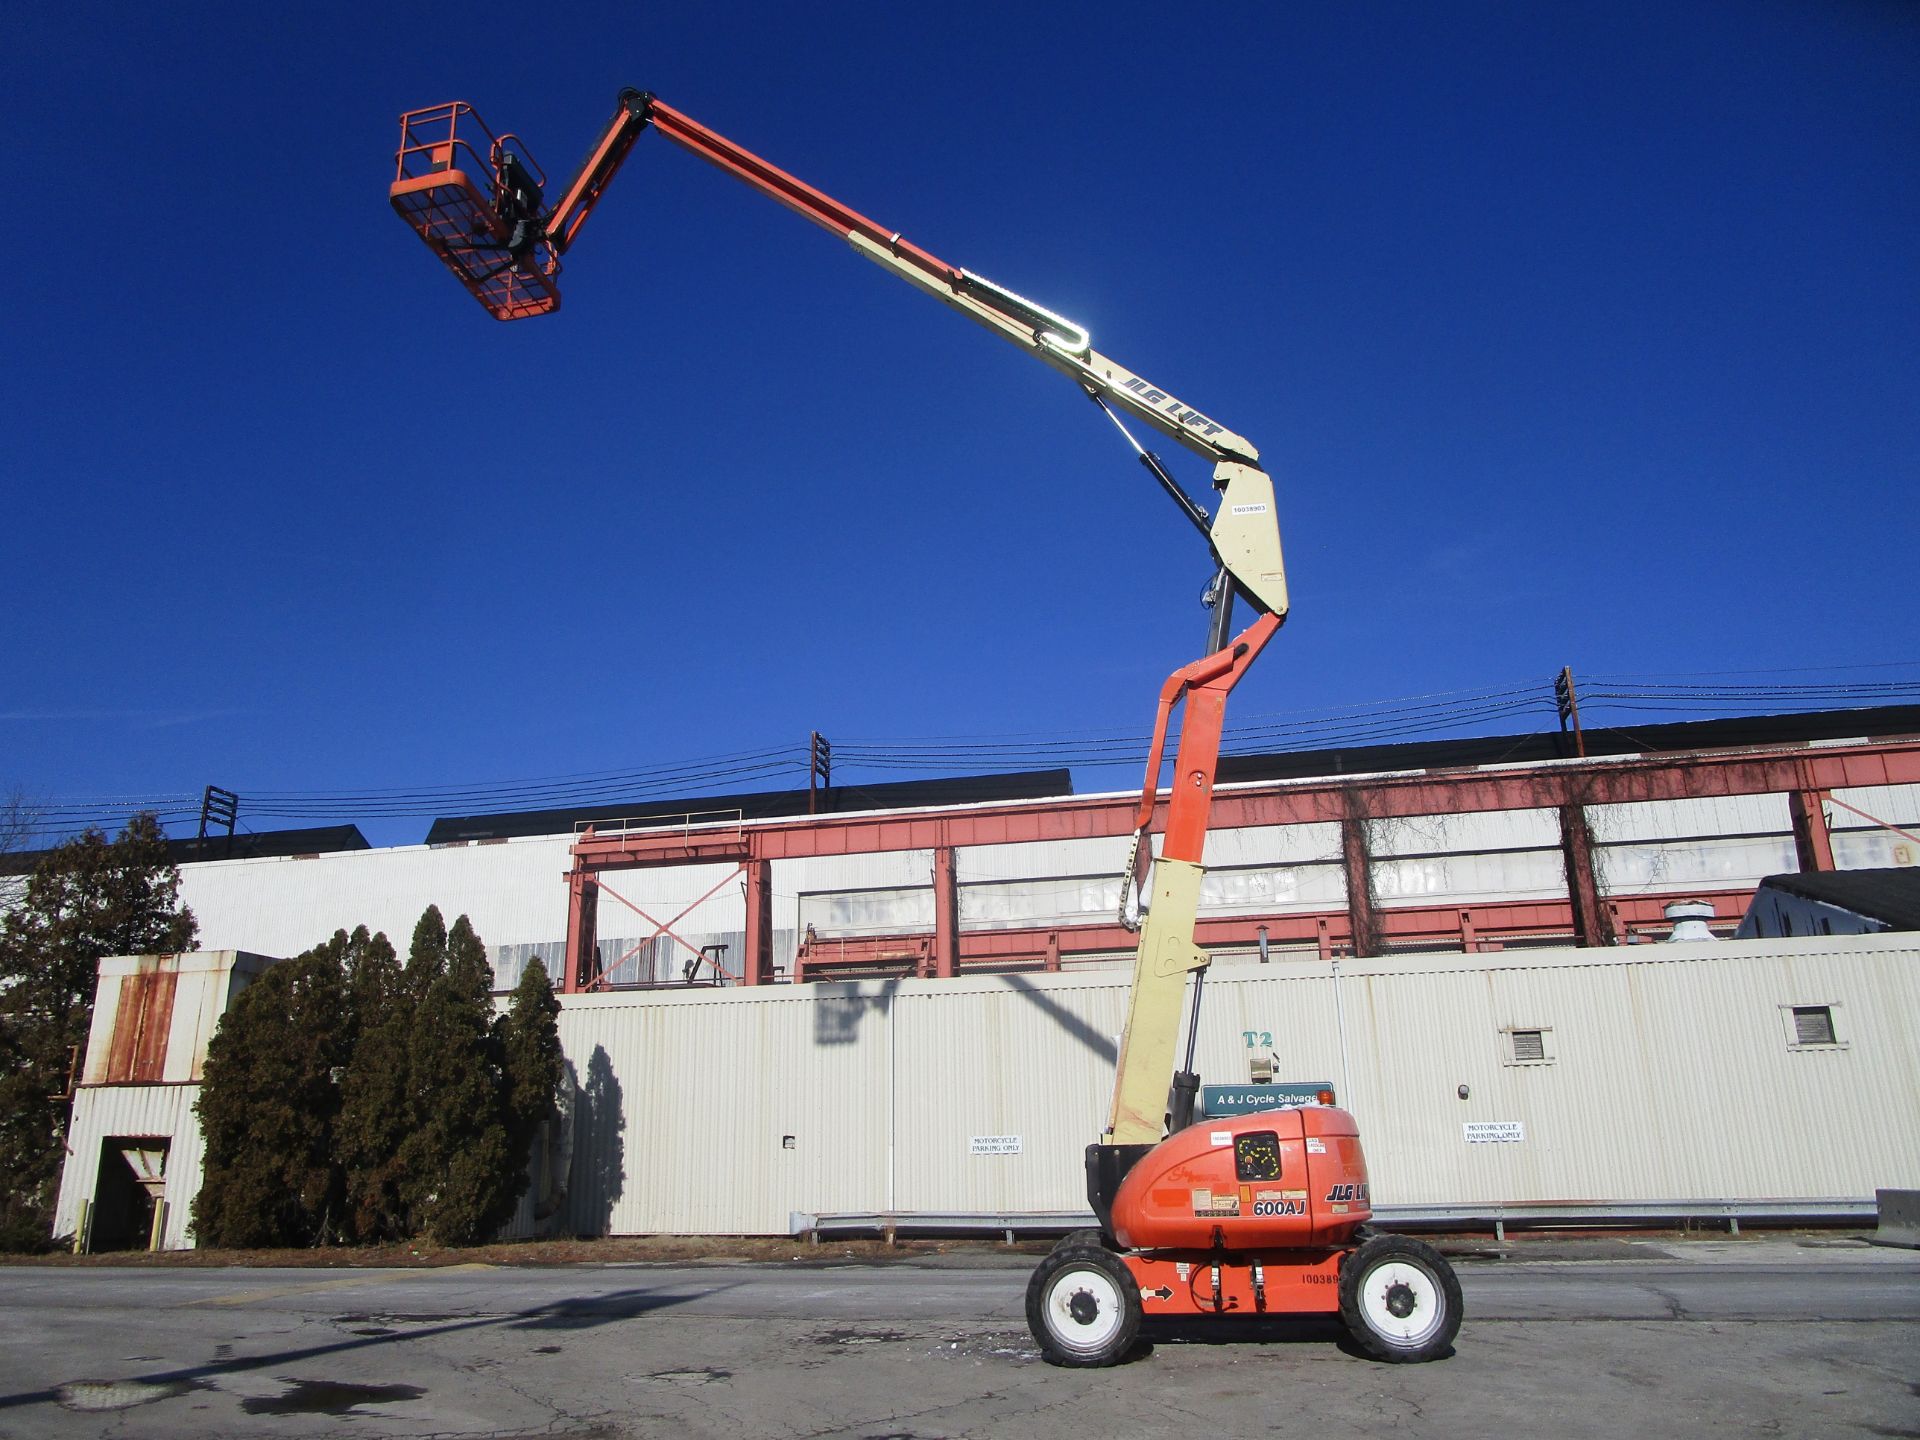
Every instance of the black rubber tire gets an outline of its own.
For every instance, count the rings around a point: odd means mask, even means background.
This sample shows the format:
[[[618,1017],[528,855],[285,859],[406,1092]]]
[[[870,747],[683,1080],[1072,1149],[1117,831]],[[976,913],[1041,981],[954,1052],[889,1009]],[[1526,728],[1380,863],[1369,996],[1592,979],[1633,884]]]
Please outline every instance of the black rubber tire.
[[[1450,1263],[1434,1247],[1411,1237],[1377,1234],[1348,1254],[1340,1270],[1338,1291],[1341,1317],[1355,1341],[1373,1356],[1388,1363],[1423,1363],[1449,1353],[1464,1314],[1460,1286]]]
[[[1070,1232],[1057,1241],[1054,1249],[1085,1246],[1108,1249],[1112,1248],[1101,1230],[1089,1228]]]
[[[1034,1270],[1026,1291],[1026,1310],[1030,1331],[1047,1362],[1079,1369],[1114,1365],[1130,1351],[1138,1338],[1142,1309],[1138,1288],[1130,1269],[1120,1257],[1098,1244],[1062,1244],[1049,1253]]]

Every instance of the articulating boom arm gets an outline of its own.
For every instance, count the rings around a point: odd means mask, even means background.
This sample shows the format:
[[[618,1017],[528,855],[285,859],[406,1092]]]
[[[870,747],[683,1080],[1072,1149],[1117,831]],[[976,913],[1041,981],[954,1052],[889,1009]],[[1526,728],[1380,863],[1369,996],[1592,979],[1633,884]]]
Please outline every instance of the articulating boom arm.
[[[1131,415],[1212,462],[1220,501],[1212,518],[1183,492],[1156,457],[1133,441],[1142,461],[1205,535],[1219,567],[1211,654],[1173,674],[1161,695],[1128,885],[1140,888],[1153,867],[1153,897],[1142,928],[1133,989],[1104,1150],[1133,1150],[1159,1140],[1187,972],[1205,969],[1208,956],[1194,945],[1203,849],[1227,695],[1284,621],[1288,598],[1272,485],[1251,443],[1093,349],[1087,330],[1012,291],[942,260],[649,95],[629,88],[576,174],[539,218],[534,236],[497,201],[490,216],[445,200],[456,145],[418,137],[426,122],[457,124],[470,106],[435,107],[405,116],[394,205],[500,319],[546,313],[557,305],[557,257],[566,251],[647,127],[848,242],[857,252],[1065,374],[1120,424],[1116,410]],[[1173,708],[1186,705],[1161,856],[1154,862],[1145,841],[1157,808],[1158,770]],[[492,143],[495,194],[541,195],[505,166],[505,136]],[[508,266],[525,279],[531,296],[522,306],[482,292]],[[1250,602],[1258,618],[1230,641],[1225,629],[1236,593]],[[476,275],[461,255],[468,250],[505,252],[506,263]],[[536,243],[552,253],[542,263]],[[434,217],[460,216],[458,226]]]
[[[847,241],[859,253],[1067,375],[1097,402],[1137,417],[1215,464],[1214,485],[1223,498],[1212,522],[1196,517],[1234,588],[1260,611],[1285,614],[1288,600],[1270,483],[1250,442],[1093,349],[1087,331],[1067,319],[984,278],[946,262],[648,94],[628,88],[577,173],[561,191],[545,222],[545,236],[557,254],[566,252],[645,128],[652,127],[662,136]],[[1142,461],[1171,490],[1176,488],[1156,458],[1142,451]]]

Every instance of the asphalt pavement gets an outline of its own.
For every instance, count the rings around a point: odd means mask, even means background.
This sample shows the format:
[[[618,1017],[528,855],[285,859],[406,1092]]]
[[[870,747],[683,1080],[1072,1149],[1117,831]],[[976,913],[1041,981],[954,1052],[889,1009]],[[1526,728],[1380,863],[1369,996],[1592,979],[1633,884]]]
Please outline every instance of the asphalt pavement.
[[[1920,1435],[1920,1254],[1828,1239],[1766,1237],[1620,1248],[1615,1259],[1461,1258],[1466,1320],[1452,1355],[1426,1366],[1385,1366],[1364,1357],[1330,1321],[1161,1326],[1130,1362],[1107,1371],[1067,1371],[1043,1364],[1024,1327],[1023,1294],[1031,1258],[987,1253],[871,1266],[798,1245],[788,1263],[357,1270],[14,1266],[0,1269],[0,1440],[41,1436],[636,1436],[1089,1437],[1128,1435],[1491,1435]]]

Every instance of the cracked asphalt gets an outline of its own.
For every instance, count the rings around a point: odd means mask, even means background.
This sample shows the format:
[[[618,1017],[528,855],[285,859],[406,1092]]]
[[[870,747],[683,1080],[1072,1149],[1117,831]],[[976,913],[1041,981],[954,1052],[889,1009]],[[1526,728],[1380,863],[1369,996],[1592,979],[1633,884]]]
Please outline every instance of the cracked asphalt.
[[[1626,1247],[1613,1259],[1476,1258],[1459,1262],[1467,1317],[1453,1356],[1423,1367],[1372,1363],[1324,1321],[1160,1329],[1129,1363],[1108,1371],[1062,1371],[1039,1360],[1021,1316],[1029,1257],[984,1254],[881,1265],[842,1263],[799,1246],[789,1264],[466,1266],[426,1270],[0,1268],[0,1437],[144,1436],[587,1437],[1059,1437],[1406,1434],[1920,1436],[1920,1255],[1845,1241],[1769,1238]]]

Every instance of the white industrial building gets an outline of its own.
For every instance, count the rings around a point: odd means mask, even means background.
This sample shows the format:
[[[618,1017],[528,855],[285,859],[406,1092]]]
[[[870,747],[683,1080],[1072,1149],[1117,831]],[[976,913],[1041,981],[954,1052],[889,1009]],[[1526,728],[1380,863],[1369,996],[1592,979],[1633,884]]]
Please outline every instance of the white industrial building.
[[[1128,797],[1060,795],[815,815],[649,817],[628,831],[598,819],[599,851],[635,868],[602,871],[597,930],[577,930],[583,836],[488,833],[425,845],[192,861],[181,872],[206,955],[106,963],[57,1222],[71,1234],[118,1163],[165,1203],[165,1243],[182,1244],[199,1152],[190,1106],[213,1017],[265,955],[289,956],[355,924],[385,931],[401,949],[426,904],[471,917],[507,990],[531,955],[568,983],[560,1028],[577,1087],[572,1123],[541,1156],[547,1204],[523,1206],[520,1233],[785,1233],[795,1215],[996,1217],[1083,1212],[1082,1150],[1101,1130],[1127,984],[1125,934],[1115,927]],[[1920,1187],[1920,947],[1913,933],[1665,944],[1667,901],[1698,899],[1729,936],[1766,875],[1920,863],[1920,742],[1884,737],[1767,747],[1240,781],[1219,787],[1199,938],[1214,954],[1198,1054],[1207,1080],[1243,1085],[1262,1061],[1278,1081],[1329,1081],[1362,1123],[1382,1208],[1406,1218],[1869,1213],[1875,1189]],[[173,1012],[162,1043],[138,1014],[169,970]]]
[[[1920,937],[1894,934],[1359,960],[1245,959],[1218,964],[1205,992],[1198,1061],[1209,1081],[1246,1082],[1255,1062],[1278,1057],[1277,1079],[1330,1082],[1362,1124],[1380,1210],[1402,1219],[1486,1221],[1595,1216],[1723,1219],[1871,1214],[1877,1188],[1920,1189]],[[1124,972],[1092,971],[790,986],[643,990],[564,997],[560,1033],[577,1084],[570,1135],[552,1148],[565,1173],[564,1200],[544,1224],[524,1205],[518,1233],[787,1233],[796,1216],[947,1217],[994,1226],[1085,1211],[1082,1151],[1102,1126],[1126,995]],[[57,1225],[71,1235],[115,1164],[144,1164],[165,1207],[165,1244],[187,1243],[185,1219],[198,1178],[198,1133],[190,1112],[206,1026],[173,1024],[164,1079],[122,1082],[91,1062],[78,1095]],[[183,956],[180,1000],[227,991],[238,955]],[[105,966],[96,1037],[114,1035],[117,1008],[133,960]]]

